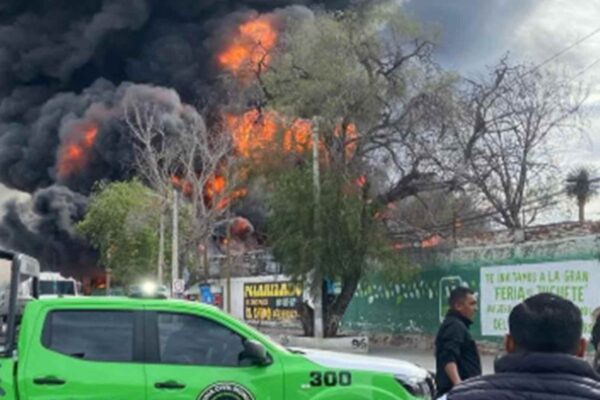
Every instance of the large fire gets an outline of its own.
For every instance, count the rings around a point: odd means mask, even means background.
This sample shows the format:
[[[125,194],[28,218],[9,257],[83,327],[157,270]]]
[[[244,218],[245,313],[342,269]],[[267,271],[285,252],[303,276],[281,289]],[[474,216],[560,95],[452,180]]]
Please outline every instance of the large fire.
[[[286,121],[273,111],[260,111],[253,109],[241,115],[226,115],[227,127],[233,135],[236,150],[238,155],[250,160],[259,161],[266,151],[301,154],[312,148],[312,125],[308,120],[298,119],[290,123]],[[335,138],[344,139],[343,146],[347,158],[351,158],[357,147],[357,132],[355,124],[348,124],[345,129],[345,136],[341,138],[342,129],[338,126],[334,131]],[[323,151],[323,142],[318,145]],[[280,131],[281,135],[277,136]]]
[[[88,161],[88,154],[95,142],[98,133],[98,129],[97,125],[91,123],[77,127],[60,150],[57,168],[57,174],[60,179],[65,179],[84,168]]]
[[[257,160],[267,150],[282,150],[286,153],[294,152],[301,153],[310,148],[312,131],[310,123],[307,121],[299,119],[290,124],[286,124],[275,112],[271,111],[260,112],[257,110],[253,109],[240,116],[234,115],[227,115],[226,120],[228,129],[232,132],[236,150],[238,155],[247,159]],[[281,139],[277,136],[281,128],[282,134]]]
[[[300,119],[291,122],[285,121],[274,111],[260,111],[253,109],[241,115],[226,115],[227,128],[232,132],[238,155],[248,159],[255,159],[266,150],[271,149],[277,151],[301,153],[309,149],[312,143],[312,127],[310,122]],[[252,20],[245,22],[238,27],[237,32],[229,44],[218,56],[218,60],[222,68],[230,73],[243,83],[256,78],[256,74],[262,72],[269,66],[271,59],[271,52],[277,43],[278,33],[274,23],[276,18],[271,15],[263,15]],[[353,155],[356,148],[355,140],[357,135],[355,125],[351,124],[346,127],[343,146],[348,155]],[[339,139],[341,130],[338,126],[334,133]],[[277,134],[282,131],[282,135]]]
[[[301,119],[291,121],[283,119],[276,111],[252,109],[242,114],[230,114],[225,116],[226,127],[232,134],[237,155],[247,160],[262,162],[270,154],[302,154],[311,150],[313,129],[309,121]],[[271,60],[271,52],[277,43],[278,35],[273,16],[264,15],[240,25],[230,43],[218,56],[218,61],[222,68],[230,73],[241,83],[245,84],[257,78],[257,74],[263,72],[269,67]],[[342,150],[348,159],[354,155],[357,147],[357,130],[355,124],[346,124],[343,129],[339,126],[332,132],[338,140],[343,139]],[[205,188],[205,198],[212,199],[225,190],[226,182],[215,179],[215,183]],[[226,206],[229,200],[244,196],[246,192],[242,190],[227,198]],[[321,142],[319,146],[323,151],[325,143]],[[326,152],[320,151],[324,157]]]
[[[265,69],[270,64],[270,52],[277,42],[277,32],[273,25],[272,17],[266,16],[261,16],[261,17],[248,21],[239,26],[237,33],[228,47],[218,55],[218,61],[221,66],[236,76],[243,79],[248,75]]]

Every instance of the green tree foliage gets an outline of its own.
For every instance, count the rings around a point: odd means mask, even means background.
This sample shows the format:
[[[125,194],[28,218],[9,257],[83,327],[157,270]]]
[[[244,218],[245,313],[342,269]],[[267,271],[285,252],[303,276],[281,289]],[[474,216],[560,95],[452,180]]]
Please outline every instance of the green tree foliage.
[[[112,269],[115,280],[120,283],[126,285],[145,277],[153,276],[156,268],[156,260],[158,252],[158,230],[160,207],[159,201],[152,191],[137,180],[127,182],[118,182],[105,185],[100,185],[92,195],[85,218],[78,224],[77,229],[80,234],[87,238],[90,242],[100,253],[100,262],[104,267]]]
[[[276,257],[290,275],[300,278],[316,273],[315,280],[327,279],[341,283],[341,294],[324,302],[324,331],[326,336],[335,336],[342,317],[361,279],[368,272],[405,271],[406,262],[393,248],[382,222],[367,195],[367,188],[348,183],[339,174],[327,173],[322,177],[322,189],[318,211],[318,221],[315,222],[314,195],[310,170],[305,167],[280,174],[269,202],[269,237]],[[312,322],[309,315],[303,322],[306,333],[312,333]],[[314,272],[315,264],[320,267]]]
[[[435,142],[435,133],[429,128],[443,111],[446,90],[451,86],[452,78],[440,72],[431,59],[432,38],[421,30],[418,24],[406,17],[396,2],[366,2],[342,12],[315,11],[286,21],[286,28],[268,66],[260,71],[256,84],[247,91],[249,95],[263,97],[259,103],[293,120],[299,118],[310,121],[319,136],[322,193],[316,205],[311,177],[304,160],[280,171],[270,203],[269,234],[276,256],[290,274],[297,276],[331,279],[341,284],[341,293],[324,301],[324,334],[333,337],[360,281],[371,270],[395,270],[395,275],[403,275],[407,265],[396,253],[387,237],[384,222],[379,218],[387,205],[417,193],[421,182],[429,178],[434,158],[431,144]],[[301,314],[306,335],[312,333],[311,310],[305,308]],[[315,222],[315,206],[318,216]]]

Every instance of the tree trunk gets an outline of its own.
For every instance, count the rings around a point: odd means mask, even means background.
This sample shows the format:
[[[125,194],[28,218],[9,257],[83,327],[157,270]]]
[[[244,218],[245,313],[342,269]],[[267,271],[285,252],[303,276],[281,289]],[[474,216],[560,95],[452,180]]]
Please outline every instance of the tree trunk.
[[[582,200],[578,201],[579,215],[579,222],[582,226],[585,222],[585,201],[580,201]]]
[[[306,302],[303,302],[299,304],[298,303],[297,308],[298,315],[302,326],[304,336],[309,337],[314,337],[314,312],[313,308],[309,306]]]
[[[360,281],[360,275],[358,274],[346,277],[342,281],[342,289],[340,294],[331,299],[331,301],[325,301],[324,314],[324,333],[325,337],[336,337],[338,333],[339,327],[343,317],[352,299]]]

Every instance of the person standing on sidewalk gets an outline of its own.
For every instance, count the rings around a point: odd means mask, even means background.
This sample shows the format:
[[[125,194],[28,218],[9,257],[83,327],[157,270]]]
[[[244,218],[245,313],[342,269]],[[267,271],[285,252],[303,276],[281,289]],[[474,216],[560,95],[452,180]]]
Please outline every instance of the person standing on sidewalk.
[[[469,328],[474,320],[477,310],[477,300],[473,291],[465,287],[457,287],[450,293],[449,302],[450,308],[437,334],[435,342],[436,372],[436,383],[438,391],[437,395],[442,396],[464,380],[481,375],[482,371],[480,358],[476,344],[470,333]]]

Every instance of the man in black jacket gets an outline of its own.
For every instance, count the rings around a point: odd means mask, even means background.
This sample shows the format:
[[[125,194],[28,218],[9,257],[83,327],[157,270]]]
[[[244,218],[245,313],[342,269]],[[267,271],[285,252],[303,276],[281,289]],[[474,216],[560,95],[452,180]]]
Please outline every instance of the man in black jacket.
[[[505,347],[508,354],[497,361],[495,365],[496,374],[472,379],[457,386],[445,396],[446,400],[522,400],[582,400],[600,400],[600,377],[583,358],[587,347],[586,340],[582,338],[582,318],[580,310],[571,302],[553,294],[544,293],[533,296],[516,306],[509,315],[509,333],[505,339]]]
[[[472,290],[464,287],[458,287],[451,292],[449,299],[450,308],[438,332],[435,343],[436,367],[436,382],[439,396],[446,393],[454,386],[466,379],[481,375],[481,364],[476,344],[469,332],[469,328],[475,317],[477,310],[477,300]]]

